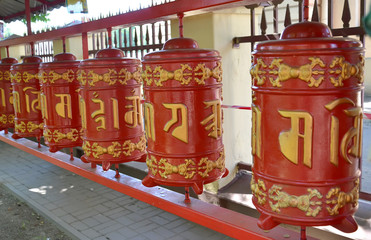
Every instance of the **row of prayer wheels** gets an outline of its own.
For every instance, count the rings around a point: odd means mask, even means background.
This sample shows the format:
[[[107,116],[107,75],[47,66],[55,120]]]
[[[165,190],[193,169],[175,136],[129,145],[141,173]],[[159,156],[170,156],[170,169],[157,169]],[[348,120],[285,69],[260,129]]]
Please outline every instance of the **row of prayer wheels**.
[[[197,194],[202,193],[202,185],[216,180],[226,175],[224,147],[222,141],[222,77],[221,58],[218,51],[199,49],[195,40],[184,38],[167,40],[162,50],[145,55],[142,64],[138,59],[126,58],[120,49],[107,49],[99,51],[95,58],[78,62],[72,54],[55,55],[54,62],[44,63],[37,57],[26,57],[22,64],[17,64],[11,59],[3,59],[1,63],[1,129],[9,128],[15,122],[14,138],[43,135],[52,152],[65,147],[82,146],[85,153],[81,160],[95,164],[100,163],[106,171],[111,165],[129,161],[146,161],[149,173],[142,181],[145,186],[166,185],[192,187]],[[254,205],[261,214],[258,224],[262,229],[270,229],[280,223],[285,223],[303,226],[331,225],[345,232],[356,231],[357,225],[352,217],[358,206],[362,129],[363,68],[364,62],[363,49],[358,41],[345,38],[333,38],[328,27],[320,23],[306,22],[292,25],[285,29],[280,40],[259,43],[253,55],[252,78],[252,152],[254,161],[251,185]],[[13,103],[15,116],[11,112],[9,103]],[[144,105],[141,96],[142,83],[144,94]],[[10,89],[10,77],[12,81],[13,94]]]
[[[202,194],[204,184],[212,182],[228,174],[225,164],[225,155],[222,141],[221,86],[221,59],[217,51],[200,49],[194,40],[186,38],[180,38],[167,41],[162,51],[147,54],[142,62],[138,59],[126,58],[120,49],[105,49],[98,52],[94,59],[89,59],[79,62],[73,54],[63,53],[55,56],[53,62],[43,63],[39,57],[32,56],[24,58],[22,63],[17,64],[15,59],[9,58],[1,60],[2,74],[9,76],[2,81],[6,108],[0,110],[7,120],[6,124],[1,123],[1,130],[14,126],[13,138],[34,137],[40,139],[42,135],[51,152],[55,152],[63,148],[82,146],[84,153],[80,160],[96,165],[100,163],[105,171],[115,164],[118,178],[118,164],[131,161],[147,162],[149,173],[142,183],[147,186],[164,185],[192,187],[197,194]],[[145,98],[143,105],[141,91],[143,82]]]

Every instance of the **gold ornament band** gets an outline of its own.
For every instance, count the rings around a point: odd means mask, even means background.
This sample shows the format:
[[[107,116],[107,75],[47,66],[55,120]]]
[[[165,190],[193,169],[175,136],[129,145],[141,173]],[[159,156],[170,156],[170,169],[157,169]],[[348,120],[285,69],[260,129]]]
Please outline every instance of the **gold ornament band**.
[[[140,142],[134,143],[130,140],[126,140],[125,142],[121,144],[118,142],[112,142],[111,146],[106,147],[102,147],[99,143],[95,142],[84,141],[82,147],[87,157],[91,156],[98,159],[101,155],[106,154],[112,155],[112,157],[117,158],[123,155],[124,156],[131,156],[132,153],[136,150],[143,152],[145,151],[146,144],[146,140],[144,136],[142,136],[139,141]]]
[[[216,68],[212,69],[206,67],[205,64],[198,64],[194,69],[187,64],[180,64],[182,67],[171,72],[166,70],[161,67],[163,66],[157,66],[153,69],[149,66],[147,66],[142,75],[143,79],[147,86],[150,86],[153,82],[157,87],[163,86],[163,82],[170,80],[174,80],[179,82],[183,85],[188,85],[193,79],[197,84],[201,85],[205,85],[205,80],[213,76],[218,82],[222,82],[222,71],[221,64],[222,63],[218,62]]]
[[[178,165],[174,165],[170,163],[168,159],[162,158],[158,161],[153,155],[149,158],[147,156],[147,165],[153,176],[158,173],[161,177],[166,179],[169,175],[174,174],[178,174],[182,176],[186,179],[191,179],[197,174],[204,178],[208,177],[210,172],[215,169],[219,169],[222,173],[225,169],[225,161],[224,148],[219,154],[218,159],[214,161],[209,159],[206,157],[201,159],[197,165],[192,159],[185,159],[183,163]]]

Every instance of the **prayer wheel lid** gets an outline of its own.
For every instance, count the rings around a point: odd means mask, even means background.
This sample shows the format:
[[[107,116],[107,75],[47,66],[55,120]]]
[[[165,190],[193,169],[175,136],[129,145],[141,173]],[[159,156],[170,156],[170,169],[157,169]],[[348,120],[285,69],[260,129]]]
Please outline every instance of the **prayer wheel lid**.
[[[54,56],[54,60],[52,61],[56,62],[71,61],[75,61],[77,59],[76,56],[71,53],[61,53],[59,54],[58,54]]]
[[[97,52],[95,57],[100,59],[103,58],[124,58],[125,56],[124,52],[122,50],[113,48],[109,48],[111,49],[103,49]]]
[[[42,59],[40,57],[36,56],[28,56],[23,59],[23,63],[28,64],[41,63],[42,61]]]
[[[180,59],[207,58],[220,58],[220,55],[218,51],[209,49],[200,49],[197,42],[193,39],[189,38],[174,38],[165,42],[164,46],[163,46],[162,50],[149,53],[144,56],[144,62],[149,61],[165,60],[167,61],[172,59],[176,61]]]
[[[13,58],[4,58],[0,60],[0,64],[5,65],[9,65],[18,63],[17,59]]]
[[[323,23],[315,22],[301,22],[294,24],[290,25],[284,29],[279,40],[271,40],[262,42],[257,44],[255,48],[255,52],[260,52],[289,51],[306,50],[321,49],[330,51],[347,48],[362,48],[361,43],[357,40],[349,38],[336,38],[332,37],[332,33],[329,27]]]

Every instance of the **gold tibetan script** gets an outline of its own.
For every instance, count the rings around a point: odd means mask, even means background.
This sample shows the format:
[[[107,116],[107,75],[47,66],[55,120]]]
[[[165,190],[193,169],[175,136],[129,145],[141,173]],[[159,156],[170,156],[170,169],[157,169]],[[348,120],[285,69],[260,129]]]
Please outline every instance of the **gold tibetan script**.
[[[85,101],[81,96],[80,94],[79,96],[79,109],[81,118],[82,128],[82,129],[86,129],[87,128],[86,121],[86,105]]]
[[[172,117],[171,120],[166,123],[163,129],[167,133],[173,125],[180,121],[181,125],[176,127],[175,127],[171,134],[176,138],[186,143],[188,143],[188,116],[187,109],[186,105],[182,104],[163,103],[163,106],[171,110]],[[178,111],[180,111],[180,120],[178,118]]]
[[[97,131],[101,131],[102,129],[106,129],[106,120],[104,114],[105,116],[105,108],[104,103],[101,99],[95,98],[93,98],[92,101],[94,103],[99,104],[99,109],[95,111],[91,114],[91,116],[94,120],[96,123],[100,122],[100,126],[97,126],[96,129]],[[94,95],[97,97],[97,94]]]
[[[132,104],[127,105],[124,107],[131,110],[127,112],[125,114],[125,121],[128,125],[127,126],[131,128],[134,128],[142,124],[142,118],[140,106],[140,96],[136,95],[132,95],[134,96],[129,96],[124,98],[132,102]]]
[[[40,94],[41,106],[41,110],[42,116],[44,119],[48,119],[47,101],[46,96],[42,93]]]
[[[261,116],[261,112],[259,108],[255,106],[253,107],[252,108],[252,142],[252,154],[257,156],[257,157],[261,158]]]
[[[21,113],[20,102],[20,97],[19,92],[15,91],[13,91],[13,100],[14,112],[17,113]]]
[[[211,107],[212,111],[213,112],[202,121],[201,122],[202,125],[207,125],[205,124],[209,123],[205,128],[208,132],[211,128],[211,131],[208,135],[208,136],[216,139],[217,138],[221,136],[222,132],[221,121],[222,121],[221,116],[221,106],[219,98],[218,100],[206,101],[203,103],[207,106],[204,107],[207,108]]]
[[[152,104],[148,103],[144,103],[144,110],[145,132],[147,139],[151,139],[150,138],[154,141],[155,141],[155,134],[154,115],[154,109]]]
[[[55,98],[56,97],[60,98],[60,102],[56,104],[55,109],[58,115],[62,117],[62,118],[66,118],[66,107],[67,109],[67,117],[70,119],[72,119],[72,111],[71,102],[71,98],[70,94],[55,94]]]
[[[40,91],[37,91],[37,89],[32,87],[26,87],[22,90],[27,94],[25,94],[26,106],[26,110],[29,114],[30,113],[32,109],[33,112],[38,112],[36,111],[40,110]],[[31,90],[30,93],[33,94],[37,96],[38,97],[30,102],[30,94],[25,92],[30,92],[27,90]]]
[[[310,113],[306,112],[294,111],[289,111],[279,110],[279,112],[283,117],[291,119],[291,128],[289,131],[285,131],[281,132],[279,136],[279,140],[281,151],[288,160],[298,165],[299,151],[299,138],[303,138],[303,162],[305,166],[311,168],[312,162],[312,143],[313,123],[313,119]],[[304,127],[303,132],[300,131],[300,123],[301,121]]]
[[[5,109],[6,105],[5,94],[5,90],[2,88],[0,88],[0,90],[1,98],[0,96],[1,102],[1,104]]]
[[[357,106],[351,99],[347,98],[339,98],[325,105],[325,108],[330,111],[334,110],[338,105],[346,104],[354,107],[347,109],[343,110],[346,116],[354,118],[353,122],[353,126],[346,132],[341,140],[340,145],[340,151],[341,155],[347,162],[351,164],[351,160],[350,156],[357,158],[361,157],[362,147],[362,123],[363,117],[362,108]],[[339,120],[336,116],[331,116],[331,127],[330,160],[333,165],[338,166],[339,138]]]

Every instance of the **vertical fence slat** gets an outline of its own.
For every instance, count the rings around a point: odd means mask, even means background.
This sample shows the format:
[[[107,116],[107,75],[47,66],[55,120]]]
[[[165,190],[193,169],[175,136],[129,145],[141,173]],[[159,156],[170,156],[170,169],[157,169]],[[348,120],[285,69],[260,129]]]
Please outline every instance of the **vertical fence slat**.
[[[317,0],[315,0],[313,8],[313,11],[311,21],[315,22],[319,22],[319,16],[318,7]]]
[[[345,0],[344,3],[344,5],[342,15],[343,27],[345,28],[349,28],[350,24],[349,26],[350,19],[351,21],[351,16],[349,4],[348,0]]]

